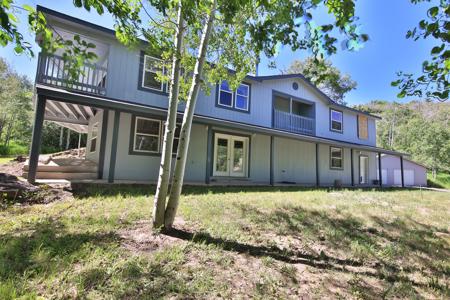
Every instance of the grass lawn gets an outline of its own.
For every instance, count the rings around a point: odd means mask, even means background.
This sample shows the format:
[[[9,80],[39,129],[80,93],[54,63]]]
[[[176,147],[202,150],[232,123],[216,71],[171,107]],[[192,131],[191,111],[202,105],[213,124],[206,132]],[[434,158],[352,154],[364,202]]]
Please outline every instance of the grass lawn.
[[[427,175],[428,182],[430,186],[447,189],[450,189],[450,174],[444,173],[440,173],[436,174],[436,179],[433,179],[432,175],[433,174],[429,173]]]
[[[5,156],[0,156],[0,165],[1,165],[5,164],[9,162],[13,159],[15,158],[10,156],[3,157]]]
[[[153,190],[133,187],[92,187],[74,199],[34,206],[12,206],[0,212],[0,299],[41,296],[52,299],[81,299],[226,298],[297,299],[303,297],[310,299],[336,298],[345,299],[416,298],[437,299],[450,297],[450,193],[410,190],[360,191],[334,191],[291,188],[186,188],[182,200],[175,231],[168,234],[151,234],[150,223]]]

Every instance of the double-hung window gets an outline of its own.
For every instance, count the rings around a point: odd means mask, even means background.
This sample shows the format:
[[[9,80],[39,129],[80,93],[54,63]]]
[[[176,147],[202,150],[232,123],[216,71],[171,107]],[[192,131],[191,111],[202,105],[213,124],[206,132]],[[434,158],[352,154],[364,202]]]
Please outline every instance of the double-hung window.
[[[333,109],[330,109],[330,130],[333,131],[342,133],[343,131],[343,113],[344,112]]]
[[[330,168],[333,169],[343,169],[343,149],[338,147],[330,147]]]
[[[164,73],[164,67],[161,60],[144,54],[144,59],[142,79],[142,87],[159,91],[164,91],[164,84],[158,80],[158,75],[159,71]]]
[[[227,81],[222,81],[219,87],[218,100],[217,105],[243,111],[249,111],[250,91],[250,86],[243,83],[239,85],[236,91],[232,91]]]
[[[160,141],[161,121],[157,120],[140,117],[136,117],[135,123],[133,151],[137,152],[148,153],[158,153],[160,149]]]
[[[98,132],[98,128],[99,124],[97,121],[93,126],[91,131],[90,148],[90,152],[95,152],[96,150],[97,140]]]

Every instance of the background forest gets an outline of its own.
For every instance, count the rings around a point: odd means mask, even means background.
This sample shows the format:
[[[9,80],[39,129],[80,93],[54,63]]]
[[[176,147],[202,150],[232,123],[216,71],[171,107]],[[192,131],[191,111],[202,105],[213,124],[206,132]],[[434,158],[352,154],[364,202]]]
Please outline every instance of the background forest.
[[[0,57],[0,156],[27,155],[31,139],[33,115],[33,104],[32,100],[33,94],[33,85],[30,79],[17,73],[4,59]],[[78,147],[78,134],[73,132],[69,136],[69,142],[67,143],[68,128],[61,131],[61,127],[56,124],[49,122],[44,122],[43,138],[41,152],[44,153],[53,153],[68,148],[73,148]],[[81,145],[85,145],[85,135],[82,135]]]

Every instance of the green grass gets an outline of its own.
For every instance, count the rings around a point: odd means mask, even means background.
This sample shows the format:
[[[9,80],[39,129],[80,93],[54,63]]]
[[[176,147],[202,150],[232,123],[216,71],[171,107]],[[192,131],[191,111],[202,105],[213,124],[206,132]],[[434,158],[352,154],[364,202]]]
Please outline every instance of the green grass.
[[[450,174],[446,173],[439,173],[436,175],[436,179],[434,179],[431,173],[429,173],[427,174],[428,184],[429,186],[447,189],[450,189]]]
[[[0,165],[5,164],[9,162],[13,159],[14,159],[14,156],[0,156]]]
[[[334,191],[291,188],[211,188],[190,187],[185,189],[178,216],[176,231],[166,234],[150,235],[148,220],[151,214],[153,188],[123,187],[88,187],[74,199],[34,206],[11,206],[0,212],[0,299],[31,298],[38,296],[49,298],[126,299],[183,298],[258,298],[262,299],[335,298],[347,299],[416,298],[436,299],[449,297],[450,247],[450,198],[448,193],[412,190],[346,190]]]
[[[0,155],[3,156],[9,156],[26,155],[28,152],[28,146],[26,145],[20,144],[12,140],[8,146],[0,145]]]

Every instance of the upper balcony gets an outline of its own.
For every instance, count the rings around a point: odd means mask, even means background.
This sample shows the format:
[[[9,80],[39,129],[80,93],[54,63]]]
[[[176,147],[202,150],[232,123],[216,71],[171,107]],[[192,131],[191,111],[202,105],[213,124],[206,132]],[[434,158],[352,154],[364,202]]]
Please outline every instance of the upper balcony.
[[[76,78],[69,76],[70,62],[64,61],[62,56],[63,50],[59,49],[53,54],[39,53],[36,81],[39,83],[86,93],[105,96],[106,94],[106,84],[108,65],[109,46],[94,40],[88,37],[81,36],[81,40],[97,45],[89,51],[96,53],[97,58],[94,63],[85,63],[81,68],[79,76]],[[74,33],[58,29],[58,35],[63,36],[64,40],[73,39]]]
[[[285,130],[291,132],[310,135],[315,135],[315,107],[314,103],[293,98],[291,97],[279,94],[274,95],[273,104],[273,128]]]

